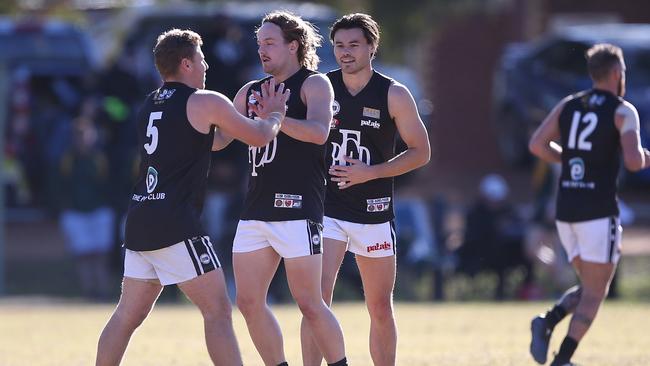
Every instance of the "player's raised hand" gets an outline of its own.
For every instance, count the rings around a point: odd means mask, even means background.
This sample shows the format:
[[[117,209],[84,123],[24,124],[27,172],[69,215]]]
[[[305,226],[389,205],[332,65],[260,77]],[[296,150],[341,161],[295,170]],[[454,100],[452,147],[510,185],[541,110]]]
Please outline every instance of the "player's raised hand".
[[[286,112],[286,104],[290,95],[290,90],[285,88],[284,84],[282,83],[276,87],[274,78],[261,84],[261,92],[253,91],[257,103],[253,104],[249,104],[250,109],[258,116],[261,118],[266,118],[271,112],[277,112],[281,114],[283,119]]]

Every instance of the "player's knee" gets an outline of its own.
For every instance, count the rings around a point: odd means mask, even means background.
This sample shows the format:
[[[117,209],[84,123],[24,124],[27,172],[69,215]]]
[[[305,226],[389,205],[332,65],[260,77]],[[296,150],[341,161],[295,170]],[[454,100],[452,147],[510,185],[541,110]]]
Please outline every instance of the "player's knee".
[[[301,312],[306,319],[312,319],[316,318],[321,311],[323,305],[320,299],[316,300],[308,297],[301,297],[299,296],[294,298]]]
[[[134,330],[141,325],[149,314],[149,309],[126,309],[122,308],[117,310],[114,315],[119,323],[124,327],[130,330]]]
[[[205,307],[200,309],[202,314],[205,321],[231,321],[232,317],[232,307],[230,303],[227,299],[220,299],[210,306]]]
[[[252,296],[245,295],[238,293],[236,299],[236,303],[239,311],[245,316],[253,315],[266,305],[264,299],[257,299]]]
[[[392,321],[393,317],[393,309],[392,302],[390,298],[382,298],[376,299],[367,300],[367,305],[370,316],[372,320],[380,322]]]
[[[232,323],[232,312],[228,310],[228,311],[219,309],[221,310],[216,311],[206,312],[202,313],[203,317],[205,323],[225,323],[229,324]]]

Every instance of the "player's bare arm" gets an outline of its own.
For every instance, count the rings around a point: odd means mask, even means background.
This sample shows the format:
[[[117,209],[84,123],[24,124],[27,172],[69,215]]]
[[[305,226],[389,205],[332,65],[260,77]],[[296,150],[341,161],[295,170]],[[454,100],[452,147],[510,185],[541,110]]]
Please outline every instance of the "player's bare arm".
[[[626,168],[631,171],[637,171],[646,168],[650,166],[650,152],[641,146],[640,137],[640,123],[638,113],[635,107],[625,100],[616,110],[615,121],[616,126],[620,134],[620,140],[623,156],[624,163]]]
[[[293,138],[302,141],[321,145],[326,142],[329,134],[330,124],[333,116],[332,105],[334,98],[334,94],[333,89],[327,77],[322,74],[315,74],[308,77],[301,88],[300,95],[307,108],[306,120],[300,120],[288,117],[283,120],[281,131]]]
[[[234,139],[233,137],[228,135],[222,130],[216,127],[214,135],[212,147],[212,151],[218,151],[223,149],[227,147]]]
[[[557,142],[560,138],[559,118],[565,103],[568,99],[568,97],[557,104],[544,120],[534,133],[529,142],[529,149],[532,154],[549,163],[561,163],[561,158],[562,148]]]
[[[250,87],[255,81],[250,81],[241,88],[238,92],[233,100],[234,108],[243,116],[247,116],[246,105],[247,105],[246,96],[247,92]],[[217,151],[225,148],[232,142],[234,138],[228,135],[221,129],[217,128],[214,135],[213,143],[212,147],[212,151]]]
[[[262,120],[252,120],[238,112],[228,98],[219,93],[206,90],[200,90],[193,94],[188,101],[187,112],[188,118],[194,127],[200,132],[207,133],[214,124],[220,131],[220,137],[231,136],[240,140],[252,146],[264,146],[277,135],[285,114],[285,105],[289,95],[289,91],[285,91],[282,84],[275,91],[275,86],[272,82],[262,86],[262,95],[263,101],[258,108],[267,117]],[[221,143],[222,146],[226,141],[227,137]],[[213,148],[216,146],[213,141]]]
[[[408,89],[399,83],[394,83],[390,88],[388,94],[388,109],[395,122],[398,131],[408,148],[403,152],[386,162],[374,165],[368,165],[357,159],[346,158],[350,166],[332,166],[329,172],[334,182],[338,182],[340,190],[374,179],[398,176],[425,165],[430,160],[431,150],[427,131],[418,113],[414,99]]]

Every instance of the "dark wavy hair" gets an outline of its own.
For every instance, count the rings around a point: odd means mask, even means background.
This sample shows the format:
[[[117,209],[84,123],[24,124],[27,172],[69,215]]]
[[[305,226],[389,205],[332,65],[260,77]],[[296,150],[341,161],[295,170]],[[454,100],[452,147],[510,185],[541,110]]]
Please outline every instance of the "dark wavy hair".
[[[370,15],[362,13],[351,13],[343,16],[335,21],[331,28],[330,35],[330,40],[333,44],[336,32],[341,29],[353,29],[357,28],[361,29],[368,43],[369,44],[375,47],[375,51],[378,48],[380,39],[380,31],[379,26],[375,20]]]

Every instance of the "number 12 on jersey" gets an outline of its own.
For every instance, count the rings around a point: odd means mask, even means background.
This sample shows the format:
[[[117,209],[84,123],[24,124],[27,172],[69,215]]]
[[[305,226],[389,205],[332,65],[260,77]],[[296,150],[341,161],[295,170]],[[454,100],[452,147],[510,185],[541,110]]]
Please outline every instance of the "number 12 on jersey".
[[[568,140],[567,147],[571,149],[576,149],[576,141],[577,143],[577,149],[580,150],[591,151],[592,147],[592,143],[586,139],[594,132],[598,122],[598,116],[593,112],[589,112],[582,116],[580,111],[574,111],[570,132]],[[589,124],[580,132],[578,137],[578,127],[580,122]]]
[[[146,131],[146,136],[152,140],[144,144],[144,147],[148,155],[150,155],[154,153],[157,147],[158,143],[158,127],[154,126],[154,122],[162,118],[162,112],[152,112],[149,117],[149,120]]]

